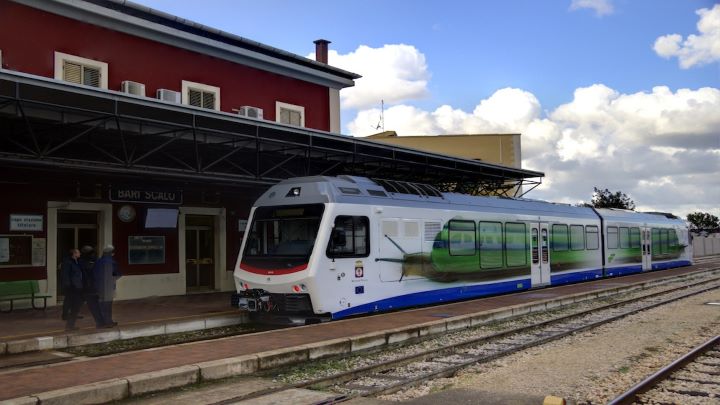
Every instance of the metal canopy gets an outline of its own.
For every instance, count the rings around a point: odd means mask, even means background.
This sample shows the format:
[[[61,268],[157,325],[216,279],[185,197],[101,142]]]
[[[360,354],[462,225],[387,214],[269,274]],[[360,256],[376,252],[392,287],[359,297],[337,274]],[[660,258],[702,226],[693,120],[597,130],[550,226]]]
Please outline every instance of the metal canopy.
[[[210,182],[226,186],[269,185],[290,177],[317,175],[352,175],[431,184],[441,190],[475,194],[517,196],[522,185],[525,193],[540,184],[543,173],[461,159],[324,132],[282,125],[267,121],[247,119],[235,115],[75,85],[20,73],[0,70],[0,164],[7,166],[29,166],[56,169],[90,170],[98,173],[147,176],[193,182]]]

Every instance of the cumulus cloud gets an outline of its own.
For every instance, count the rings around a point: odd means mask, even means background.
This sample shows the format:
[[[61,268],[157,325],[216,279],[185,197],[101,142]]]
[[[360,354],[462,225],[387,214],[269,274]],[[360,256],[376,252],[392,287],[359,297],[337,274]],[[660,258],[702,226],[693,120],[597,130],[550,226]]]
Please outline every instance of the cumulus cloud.
[[[428,92],[427,86],[430,75],[427,66],[424,54],[413,46],[402,44],[392,44],[377,48],[373,48],[363,45],[359,46],[356,50],[346,54],[341,54],[331,49],[328,54],[328,61],[330,65],[360,74],[362,78],[355,81],[355,87],[341,90],[341,104],[343,108],[365,108],[380,104],[382,99],[389,104],[420,99],[427,96]],[[307,58],[314,59],[316,54],[312,53]]]
[[[590,9],[594,10],[597,16],[600,17],[606,15],[613,14],[614,8],[610,0],[572,0],[570,8],[572,10],[586,9]]]
[[[572,100],[543,115],[539,100],[531,93],[520,89],[504,88],[479,102],[470,113],[445,104],[430,112],[408,105],[395,105],[385,111],[385,128],[406,135],[477,133],[521,133],[523,167],[546,172],[542,186],[532,192],[529,197],[571,203],[590,200],[593,186],[623,191],[634,199],[639,209],[670,211],[682,215],[695,210],[709,211],[720,215],[720,113],[720,89],[709,88],[671,90],[663,85],[649,91],[623,94],[601,83],[575,90]],[[353,135],[365,135],[377,132],[371,124],[377,122],[380,111],[375,109],[360,110],[348,127]]]
[[[676,33],[662,36],[656,39],[654,46],[655,52],[660,56],[666,58],[677,57],[681,68],[686,69],[720,60],[720,4],[716,4],[712,9],[703,8],[696,11],[700,18],[697,24],[698,35],[693,34],[689,35],[683,40],[682,35]]]

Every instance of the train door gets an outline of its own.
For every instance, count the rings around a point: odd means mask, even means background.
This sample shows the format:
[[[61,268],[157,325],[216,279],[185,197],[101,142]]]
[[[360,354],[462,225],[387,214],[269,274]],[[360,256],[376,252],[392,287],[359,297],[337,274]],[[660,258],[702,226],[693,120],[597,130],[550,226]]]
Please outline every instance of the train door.
[[[652,248],[651,244],[652,242],[651,233],[651,229],[648,227],[641,227],[641,241],[642,263],[642,271],[648,271],[652,269]]]
[[[550,274],[549,251],[548,252],[549,245],[548,226],[545,222],[531,225],[531,279],[532,287],[542,286],[550,284]]]

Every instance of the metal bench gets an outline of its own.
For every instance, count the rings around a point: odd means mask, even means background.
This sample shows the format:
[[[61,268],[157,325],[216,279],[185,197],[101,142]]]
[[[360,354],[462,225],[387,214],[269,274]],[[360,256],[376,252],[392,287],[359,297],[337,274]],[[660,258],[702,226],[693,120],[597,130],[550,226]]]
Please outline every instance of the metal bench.
[[[45,310],[47,306],[47,299],[51,297],[50,295],[44,295],[39,293],[39,285],[37,280],[23,280],[19,281],[14,281],[0,282],[0,302],[4,302],[9,301],[10,305],[8,310],[2,310],[2,306],[0,306],[0,312],[7,313],[12,312],[14,305],[14,301],[19,300],[31,300],[32,306],[34,309],[41,310]],[[36,300],[43,299],[43,307],[36,306]]]

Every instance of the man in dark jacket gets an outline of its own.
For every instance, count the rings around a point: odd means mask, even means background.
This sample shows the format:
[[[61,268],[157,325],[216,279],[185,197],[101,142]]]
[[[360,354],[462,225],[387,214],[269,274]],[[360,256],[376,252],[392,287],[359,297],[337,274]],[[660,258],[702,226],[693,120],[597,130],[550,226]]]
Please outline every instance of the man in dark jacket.
[[[103,255],[95,264],[93,272],[94,284],[96,290],[98,294],[103,321],[105,322],[105,327],[110,327],[118,325],[112,319],[112,302],[115,294],[116,280],[122,275],[119,271],[117,262],[113,259],[114,251],[114,246],[108,245],[103,250]]]
[[[94,319],[97,328],[105,327],[106,323],[103,318],[100,310],[98,294],[94,282],[93,272],[96,261],[93,247],[87,245],[80,249],[81,254],[79,261],[82,270],[84,286],[83,287],[83,300],[87,302],[90,311]]]
[[[65,298],[69,303],[69,312],[66,316],[66,330],[74,330],[78,329],[75,324],[80,307],[83,301],[82,295],[84,285],[82,271],[79,261],[80,253],[78,249],[72,249],[68,258],[63,262],[61,270],[62,286],[65,293]]]

